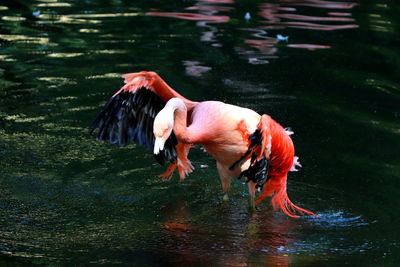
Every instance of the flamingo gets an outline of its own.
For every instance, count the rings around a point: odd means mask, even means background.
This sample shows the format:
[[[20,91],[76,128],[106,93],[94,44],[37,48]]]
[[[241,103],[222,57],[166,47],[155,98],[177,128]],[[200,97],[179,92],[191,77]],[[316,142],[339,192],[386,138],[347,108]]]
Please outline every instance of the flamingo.
[[[254,209],[257,204],[270,195],[273,209],[279,209],[290,217],[299,217],[299,215],[315,215],[315,214],[292,203],[287,194],[287,175],[289,171],[295,171],[297,166],[301,166],[294,154],[294,146],[290,136],[291,132],[286,130],[268,115],[261,115],[250,109],[215,101],[195,102],[185,98],[169,86],[157,73],[149,71],[123,74],[125,85],[112,96],[97,115],[90,128],[90,135],[97,131],[97,139],[124,146],[129,142],[136,142],[152,149],[156,160],[162,165],[166,160],[170,163],[165,173],[160,175],[163,180],[170,180],[176,169],[182,180],[195,169],[188,158],[189,150],[197,144],[201,144],[204,148],[215,160],[224,195],[223,200],[229,200],[228,194],[233,177],[245,178],[248,184],[250,207]],[[256,191],[260,192],[256,199]]]

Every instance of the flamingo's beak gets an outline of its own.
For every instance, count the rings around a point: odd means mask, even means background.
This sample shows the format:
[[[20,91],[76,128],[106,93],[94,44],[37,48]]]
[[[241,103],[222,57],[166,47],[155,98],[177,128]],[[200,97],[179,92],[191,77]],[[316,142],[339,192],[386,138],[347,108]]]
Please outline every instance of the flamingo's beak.
[[[154,147],[154,154],[160,154],[158,153],[164,149],[165,140],[161,137],[156,137]]]

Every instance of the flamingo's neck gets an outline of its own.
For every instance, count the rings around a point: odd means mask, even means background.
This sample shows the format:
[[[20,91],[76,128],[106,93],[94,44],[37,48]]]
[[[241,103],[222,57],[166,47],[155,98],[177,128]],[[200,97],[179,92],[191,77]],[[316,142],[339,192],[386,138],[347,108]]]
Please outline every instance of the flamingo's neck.
[[[171,98],[167,103],[165,107],[167,109],[173,114],[174,114],[174,126],[173,130],[178,140],[184,143],[191,143],[190,140],[191,140],[191,136],[187,127],[187,108],[183,100],[178,98]]]

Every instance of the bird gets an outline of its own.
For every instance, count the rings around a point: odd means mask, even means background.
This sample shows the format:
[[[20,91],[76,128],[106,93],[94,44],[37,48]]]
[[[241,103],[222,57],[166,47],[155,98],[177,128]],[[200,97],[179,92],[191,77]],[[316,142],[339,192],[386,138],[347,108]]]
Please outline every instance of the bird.
[[[118,144],[123,147],[128,143],[133,142],[146,146],[153,151],[155,159],[161,164],[169,162],[167,169],[160,177],[164,180],[170,180],[176,170],[181,180],[194,171],[194,167],[188,158],[189,150],[200,144],[215,160],[224,195],[223,200],[228,201],[232,178],[244,178],[248,185],[249,195],[249,205],[252,209],[267,197],[271,197],[271,203],[274,210],[280,210],[288,216],[296,218],[302,215],[317,216],[312,212],[295,205],[289,198],[287,192],[287,176],[289,171],[297,171],[296,167],[301,166],[294,152],[294,145],[290,136],[293,132],[284,128],[267,114],[260,115],[254,110],[218,101],[207,101],[197,102],[189,100],[170,87],[155,71],[142,71],[122,75],[125,84],[110,98],[97,115],[89,129],[89,133],[96,136],[98,141],[107,141],[112,144]]]

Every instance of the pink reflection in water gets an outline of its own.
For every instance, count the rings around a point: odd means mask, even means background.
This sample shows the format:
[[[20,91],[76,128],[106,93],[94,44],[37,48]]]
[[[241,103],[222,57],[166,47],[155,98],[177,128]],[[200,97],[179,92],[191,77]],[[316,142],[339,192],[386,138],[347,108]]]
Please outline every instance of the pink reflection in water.
[[[188,20],[202,21],[206,21],[218,23],[224,23],[229,21],[229,17],[227,16],[219,16],[207,15],[191,13],[171,12],[148,12],[144,15],[153,16],[166,17],[183,19]]]
[[[328,12],[328,15],[335,16],[349,16],[353,15],[351,13],[339,12]]]
[[[327,31],[351,29],[360,27],[354,23],[354,20],[349,12],[337,12],[338,9],[350,9],[359,4],[352,2],[347,2],[316,0],[276,0],[278,1],[259,4],[258,15],[265,19],[263,20],[258,20],[256,14],[251,14],[251,23],[257,22],[258,26],[253,26],[253,28],[239,28],[239,30],[248,31],[253,38],[244,38],[244,45],[239,44],[234,47],[235,51],[247,60],[252,64],[266,64],[278,50],[276,38],[270,37],[279,34],[284,34],[282,30],[289,28],[319,31]],[[189,12],[152,12],[146,13],[146,15],[176,18],[180,19],[196,21],[196,26],[204,29],[201,33],[200,40],[204,42],[209,42],[211,46],[220,47],[224,45],[223,41],[219,41],[218,34],[219,30],[218,23],[226,23],[230,21],[230,17],[226,12],[232,12],[235,8],[233,0],[199,0],[194,5],[184,8]],[[183,61],[187,75],[197,77],[201,76],[204,72],[209,71],[210,67],[202,66],[198,63],[192,64],[192,60]],[[300,48],[311,50],[332,48],[330,45],[310,44],[288,44],[287,47]],[[298,14],[298,10],[306,10],[302,7],[313,8],[317,8],[325,11],[326,16],[318,16]],[[246,23],[242,16],[243,24]],[[242,10],[243,16],[246,10]],[[271,34],[270,30],[276,30]],[[222,11],[224,15],[220,15]]]
[[[247,44],[254,48],[257,48],[262,54],[271,55],[275,54],[278,50],[276,46],[274,46],[278,43],[277,39],[273,38],[267,38],[269,39],[262,40],[248,39],[244,41]]]
[[[296,241],[289,237],[293,233],[297,223],[287,217],[270,215],[267,210],[258,215],[250,215],[236,208],[232,209],[228,207],[218,216],[218,220],[223,220],[223,224],[211,223],[217,227],[210,227],[209,223],[202,224],[201,214],[192,215],[187,203],[179,200],[165,206],[163,214],[166,220],[158,225],[166,232],[169,242],[165,248],[171,255],[175,255],[178,264],[189,265],[195,263],[208,262],[218,266],[249,266],[253,262],[256,254],[257,260],[268,266],[289,266],[290,260],[285,251],[291,248],[291,244]]]
[[[332,47],[327,45],[322,45],[306,44],[288,44],[287,47],[296,48],[302,48],[307,49],[313,51],[313,50],[322,49],[328,49]]]
[[[334,30],[339,30],[356,28],[359,26],[355,24],[328,25],[316,23],[308,23],[304,21],[317,21],[342,22],[350,22],[355,20],[353,18],[349,18],[348,13],[335,13],[329,17],[314,16],[286,13],[279,13],[279,8],[281,4],[286,4],[296,6],[309,6],[318,7],[326,9],[335,9],[339,7],[342,9],[349,9],[355,6],[357,3],[336,2],[316,0],[280,0],[280,3],[274,3],[262,4],[259,6],[260,10],[259,15],[268,20],[263,22],[267,25],[261,27],[264,29],[274,29],[293,28],[315,30],[323,30],[327,31]],[[340,14],[346,14],[345,16],[341,16]]]
[[[211,11],[209,10],[220,11],[230,11],[234,9],[233,7],[225,6],[212,6],[200,5],[198,6],[193,6],[185,8],[185,10],[206,10]]]
[[[219,47],[223,45],[217,42],[215,36],[219,29],[212,24],[219,23],[228,23],[231,17],[223,15],[218,15],[219,12],[226,12],[231,11],[234,7],[218,4],[231,4],[235,2],[231,0],[203,0],[196,2],[198,3],[193,6],[188,7],[184,10],[190,10],[197,11],[200,13],[173,12],[149,12],[145,15],[154,16],[158,16],[176,18],[187,20],[197,21],[196,25],[206,30],[202,32],[202,36],[200,37],[201,41],[206,42],[212,42],[211,46]]]
[[[194,77],[201,77],[203,73],[210,71],[213,68],[206,66],[202,66],[200,62],[199,61],[191,60],[187,60],[183,61],[183,63],[184,67],[185,65],[186,75]]]
[[[261,28],[268,29],[280,29],[281,26],[284,26],[288,28],[306,29],[313,30],[318,30],[327,31],[338,30],[351,29],[358,28],[359,26],[355,24],[336,25],[320,24],[315,23],[299,22],[281,22],[276,25],[272,25],[264,26]]]
[[[324,1],[320,0],[279,0],[279,2],[292,5],[304,6],[321,8],[340,9],[350,9],[358,5],[357,3],[347,2]]]
[[[276,14],[275,17],[280,18],[290,19],[294,20],[311,21],[354,21],[354,19],[353,18],[333,17],[323,17],[309,16],[293,14]]]

